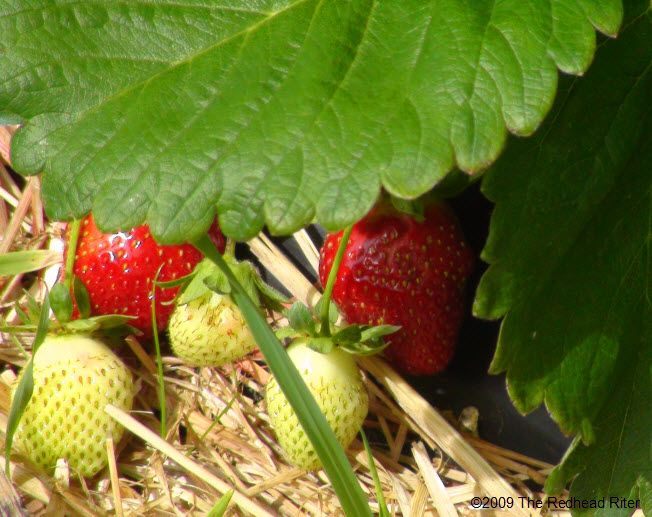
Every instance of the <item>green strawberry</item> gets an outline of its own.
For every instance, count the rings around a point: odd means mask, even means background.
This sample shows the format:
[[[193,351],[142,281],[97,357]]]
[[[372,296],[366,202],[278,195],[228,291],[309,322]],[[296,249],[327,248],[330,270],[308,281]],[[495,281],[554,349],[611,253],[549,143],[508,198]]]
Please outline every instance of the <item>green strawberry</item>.
[[[168,329],[171,347],[175,355],[193,366],[222,366],[240,358],[255,349],[256,343],[239,309],[228,295],[222,295],[210,291],[186,304],[179,304],[172,314]]]
[[[353,356],[338,347],[334,347],[326,354],[314,350],[307,345],[305,340],[296,340],[287,350],[290,358],[296,367],[326,418],[341,445],[347,448],[361,428],[368,411],[368,395],[359,370]],[[308,470],[315,470],[321,467],[321,463],[312,445],[275,378],[271,377],[266,388],[266,402],[271,424],[276,434],[278,442],[283,449],[290,463]]]
[[[33,394],[22,416],[15,438],[16,448],[33,462],[45,469],[53,469],[59,457],[68,460],[71,470],[85,477],[94,476],[108,463],[105,448],[106,439],[110,434],[117,443],[123,433],[123,428],[104,412],[104,406],[111,404],[126,411],[131,410],[134,393],[134,386],[130,372],[118,357],[102,342],[82,334],[49,334],[45,339],[33,358]]]
[[[196,268],[192,278],[179,297],[168,326],[169,343],[175,355],[190,365],[219,367],[244,357],[255,348],[256,343],[248,328],[241,311],[231,299],[229,282],[223,272],[208,260],[204,260]],[[263,282],[251,264],[245,261],[239,262],[227,254],[224,258],[231,270],[257,306],[274,308],[279,311],[285,298]]]

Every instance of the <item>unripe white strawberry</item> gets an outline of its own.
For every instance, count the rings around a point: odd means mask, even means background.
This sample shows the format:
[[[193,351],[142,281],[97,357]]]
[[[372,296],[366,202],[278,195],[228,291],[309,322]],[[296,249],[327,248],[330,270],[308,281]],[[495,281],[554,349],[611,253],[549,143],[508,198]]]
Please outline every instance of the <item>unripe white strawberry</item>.
[[[95,476],[107,463],[105,444],[109,435],[117,442],[122,436],[124,429],[104,412],[105,405],[111,404],[126,411],[131,410],[134,393],[134,386],[130,372],[119,358],[102,342],[84,335],[69,334],[65,335],[48,335],[34,356],[33,371],[33,394],[22,416],[15,438],[16,449],[44,469],[53,469],[58,459],[63,457],[67,460],[72,471],[86,477]]]
[[[352,355],[335,346],[329,353],[320,353],[301,343],[296,342],[288,347],[289,355],[333,430],[342,447],[347,448],[360,430],[368,411],[368,395],[359,370]],[[283,449],[290,463],[308,470],[314,470],[321,467],[321,463],[313,447],[298,420],[297,416],[282,392],[275,378],[271,377],[266,388],[266,402],[271,424],[276,434],[278,442]]]
[[[256,343],[238,307],[228,296],[209,291],[186,304],[178,305],[171,316],[168,329],[171,348],[177,357],[194,366],[221,366],[242,358],[256,347]]]

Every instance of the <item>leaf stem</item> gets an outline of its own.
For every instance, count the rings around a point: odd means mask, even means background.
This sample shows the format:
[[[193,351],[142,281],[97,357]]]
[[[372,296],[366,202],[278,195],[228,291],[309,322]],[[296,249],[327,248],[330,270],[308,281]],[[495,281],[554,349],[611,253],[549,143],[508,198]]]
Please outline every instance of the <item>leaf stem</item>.
[[[75,219],[70,224],[70,229],[67,252],[66,256],[65,269],[64,284],[69,292],[72,286],[73,276],[73,271],[77,247],[81,225],[81,220]]]
[[[276,337],[273,331],[238,281],[208,236],[204,235],[192,244],[223,271],[231,286],[231,296],[240,309],[271,371],[296,414],[299,421],[316,451],[339,499],[345,514],[358,517],[371,516],[366,496],[362,490],[349,462],[326,419],[282,345]]]
[[[235,248],[236,244],[234,240],[230,238],[226,238],[225,250],[223,256],[228,256],[226,257],[234,258],[235,256]]]
[[[159,275],[163,266],[161,265],[156,274],[152,285],[151,308],[153,337],[155,349],[157,368],[158,395],[160,410],[160,435],[162,439],[166,440],[167,430],[167,416],[163,366],[158,331],[158,326],[156,314],[156,288]]]
[[[322,323],[321,328],[321,334],[325,336],[330,336],[330,321],[329,317],[330,307],[330,303],[339,268],[350,236],[352,231],[352,225],[348,225],[343,231],[339,246],[332,265],[323,294],[321,304],[321,311],[320,318]]]

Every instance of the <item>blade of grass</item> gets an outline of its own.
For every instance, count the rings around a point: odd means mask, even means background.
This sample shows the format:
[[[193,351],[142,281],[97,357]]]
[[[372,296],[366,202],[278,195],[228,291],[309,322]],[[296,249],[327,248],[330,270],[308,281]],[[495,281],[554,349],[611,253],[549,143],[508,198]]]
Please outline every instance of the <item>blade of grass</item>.
[[[42,269],[56,263],[59,259],[58,253],[48,250],[25,250],[5,253],[0,255],[0,277],[7,276],[12,276]]]
[[[225,513],[229,505],[231,499],[233,495],[233,490],[230,490],[221,497],[215,505],[210,511],[207,515],[207,517],[222,517]]]
[[[332,430],[294,365],[290,360],[285,350],[265,320],[232,273],[208,236],[206,234],[192,244],[221,269],[227,277],[231,286],[231,295],[241,311],[272,372],[293,409],[319,457],[338,497],[346,515],[360,517],[372,515],[367,502],[367,498],[360,485],[342,448],[339,444]]]
[[[155,349],[157,368],[158,395],[160,410],[160,434],[161,438],[166,439],[167,431],[167,416],[163,366],[158,331],[158,326],[156,314],[156,293],[157,281],[163,265],[161,265],[158,270],[155,276],[152,284],[151,299],[152,331]]]
[[[38,326],[32,348],[32,356],[25,367],[20,380],[13,397],[7,423],[5,443],[5,472],[7,477],[10,478],[10,468],[11,450],[13,443],[13,439],[18,427],[20,420],[31,397],[33,392],[33,365],[34,357],[38,349],[45,339],[49,327],[50,305],[48,292],[46,291],[45,298],[41,310]]]
[[[367,455],[369,464],[369,469],[373,479],[377,500],[379,507],[379,517],[391,517],[391,516],[387,507],[378,473],[372,451],[365,433],[361,428],[360,432]]]

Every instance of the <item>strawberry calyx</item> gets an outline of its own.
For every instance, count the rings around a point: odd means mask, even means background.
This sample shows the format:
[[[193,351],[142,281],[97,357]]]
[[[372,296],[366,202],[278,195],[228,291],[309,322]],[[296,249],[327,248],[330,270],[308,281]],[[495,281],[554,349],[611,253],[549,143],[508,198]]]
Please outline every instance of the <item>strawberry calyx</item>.
[[[237,261],[233,255],[227,253],[223,257],[230,270],[246,292],[258,307],[274,310],[280,312],[284,310],[284,304],[288,304],[288,299],[282,294],[263,281],[253,264],[247,261]],[[185,305],[209,292],[213,292],[223,295],[230,295],[231,288],[227,275],[209,259],[203,259],[196,267],[192,274],[185,277],[184,285],[175,300],[177,305]]]
[[[352,231],[353,227],[349,226],[343,230],[341,239],[325,286],[323,295],[315,307],[315,311],[318,316],[318,323],[307,306],[299,302],[295,303],[286,314],[291,328],[307,334],[308,345],[316,351],[328,353],[336,346],[351,354],[364,356],[377,354],[387,346],[382,337],[398,331],[400,327],[391,325],[370,325],[352,324],[345,326],[337,326],[337,322],[341,320],[339,311],[332,299],[333,292],[339,268],[344,256],[347,243]]]
[[[379,325],[375,326],[354,324],[342,326],[335,325],[339,315],[334,303],[330,303],[330,312],[327,333],[323,327],[323,323],[304,303],[296,302],[284,313],[288,319],[289,325],[278,330],[276,334],[279,339],[291,339],[293,344],[303,344],[320,353],[327,354],[337,347],[352,355],[367,356],[379,353],[388,345],[382,338],[397,331],[401,327],[390,325]],[[319,313],[318,306],[315,311]]]
[[[84,334],[88,335],[101,333],[111,337],[124,336],[130,334],[142,334],[139,330],[129,325],[130,321],[136,319],[135,317],[121,314],[114,314],[94,316],[90,316],[90,309],[87,292],[83,284],[76,277],[72,297],[68,286],[62,282],[57,282],[48,294],[49,306],[54,314],[54,319],[50,321],[48,332],[52,334]],[[27,327],[38,327],[42,305],[29,295],[26,310],[17,309],[21,325],[16,327],[18,332]],[[72,319],[75,304],[82,317],[76,319]]]

